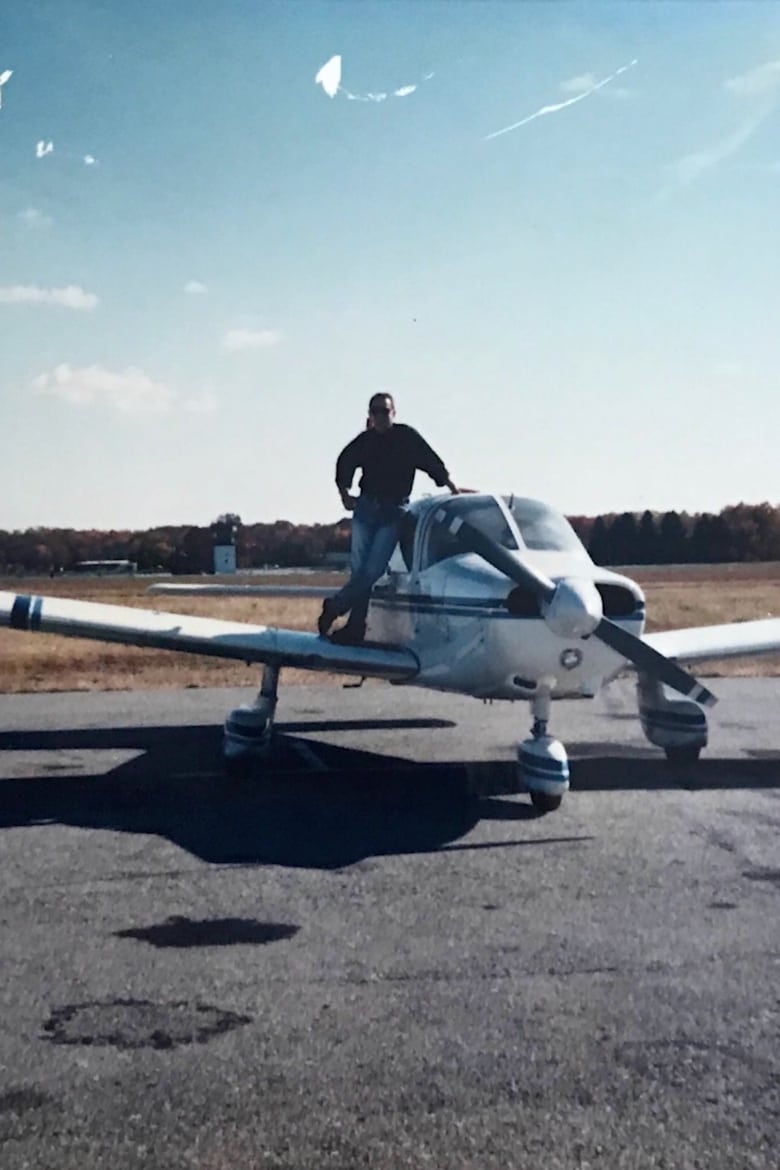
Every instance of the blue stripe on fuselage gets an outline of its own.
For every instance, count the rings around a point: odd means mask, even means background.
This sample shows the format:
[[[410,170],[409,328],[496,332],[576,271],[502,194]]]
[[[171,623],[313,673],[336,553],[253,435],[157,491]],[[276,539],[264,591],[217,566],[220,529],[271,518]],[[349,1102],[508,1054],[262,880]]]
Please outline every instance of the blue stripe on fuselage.
[[[497,619],[528,620],[537,621],[542,619],[541,613],[524,615],[511,613],[506,609],[505,598],[436,598],[426,594],[397,594],[392,596],[372,594],[371,603],[379,608],[453,616],[477,616]],[[638,604],[633,613],[611,620],[626,621],[637,621],[644,617],[644,606]]]

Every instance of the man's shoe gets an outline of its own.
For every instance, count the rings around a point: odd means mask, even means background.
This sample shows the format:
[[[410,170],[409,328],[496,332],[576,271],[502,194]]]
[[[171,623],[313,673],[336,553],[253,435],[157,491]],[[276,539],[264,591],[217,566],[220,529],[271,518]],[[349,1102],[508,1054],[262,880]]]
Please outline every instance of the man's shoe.
[[[365,628],[351,627],[349,623],[334,631],[330,638],[331,642],[342,645],[360,645],[364,642],[365,636]]]
[[[322,610],[318,620],[318,632],[321,637],[327,637],[330,628],[338,615],[334,610],[335,608],[332,599],[326,598],[323,602]]]

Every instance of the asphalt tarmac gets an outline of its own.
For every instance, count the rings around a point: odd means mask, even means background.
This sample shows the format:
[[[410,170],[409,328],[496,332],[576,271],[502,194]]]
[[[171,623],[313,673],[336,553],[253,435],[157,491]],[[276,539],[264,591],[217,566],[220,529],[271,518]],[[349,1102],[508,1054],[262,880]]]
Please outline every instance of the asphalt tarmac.
[[[601,700],[554,704],[552,731],[566,743],[572,762],[572,788],[559,811],[540,818],[513,788],[512,747],[529,729],[528,709],[377,685],[348,689],[315,685],[281,690],[278,746],[269,767],[253,776],[226,778],[218,754],[223,716],[252,692],[203,690],[0,697],[0,1165],[3,1170],[130,1170],[137,1167],[210,1170],[432,1167],[456,1170],[618,1170],[779,1170],[780,1148],[780,680],[713,680],[721,701],[710,717],[710,744],[695,767],[672,767],[643,739],[629,682],[618,682]]]

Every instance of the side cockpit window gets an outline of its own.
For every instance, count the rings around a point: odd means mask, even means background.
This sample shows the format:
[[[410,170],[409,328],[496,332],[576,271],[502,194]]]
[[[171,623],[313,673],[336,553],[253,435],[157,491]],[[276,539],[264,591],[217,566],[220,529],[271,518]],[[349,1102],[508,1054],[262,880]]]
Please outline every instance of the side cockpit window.
[[[504,512],[493,497],[463,495],[442,503],[439,510],[444,513],[444,520],[439,520],[433,515],[428,522],[426,545],[422,551],[421,565],[423,569],[448,558],[468,551],[461,540],[450,532],[449,526],[453,519],[461,518],[507,549],[517,550],[518,546],[515,536]]]

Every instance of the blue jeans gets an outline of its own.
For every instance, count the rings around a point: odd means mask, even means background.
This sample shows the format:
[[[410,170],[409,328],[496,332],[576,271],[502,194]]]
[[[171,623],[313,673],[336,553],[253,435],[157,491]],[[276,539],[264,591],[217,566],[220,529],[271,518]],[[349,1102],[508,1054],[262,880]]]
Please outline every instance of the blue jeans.
[[[350,578],[340,591],[331,599],[334,614],[338,616],[351,611],[348,623],[352,628],[364,629],[371,588],[384,573],[399,537],[400,522],[404,512],[404,506],[384,503],[361,495],[353,512],[351,541]]]

